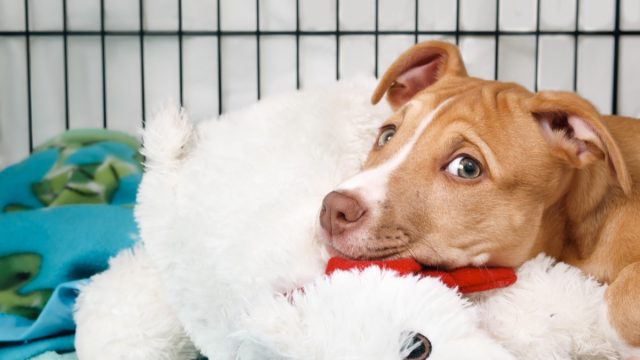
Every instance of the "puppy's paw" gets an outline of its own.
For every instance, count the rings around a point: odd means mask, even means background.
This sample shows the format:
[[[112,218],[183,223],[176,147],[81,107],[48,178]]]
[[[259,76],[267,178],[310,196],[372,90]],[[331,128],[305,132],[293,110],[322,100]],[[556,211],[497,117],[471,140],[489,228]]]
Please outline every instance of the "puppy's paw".
[[[609,311],[607,303],[604,300],[598,311],[598,319],[599,327],[602,331],[608,342],[611,343],[619,354],[621,359],[628,360],[640,360],[640,348],[630,346],[618,333],[611,323],[609,316]]]

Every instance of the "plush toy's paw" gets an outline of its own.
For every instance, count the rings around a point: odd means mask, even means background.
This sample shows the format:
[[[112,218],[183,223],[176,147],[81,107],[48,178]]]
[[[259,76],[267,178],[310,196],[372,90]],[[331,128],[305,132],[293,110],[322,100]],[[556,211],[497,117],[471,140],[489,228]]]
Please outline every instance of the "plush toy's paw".
[[[397,272],[370,267],[361,272],[351,271],[337,271],[330,276],[322,278],[287,297],[277,296],[256,304],[243,320],[243,330],[234,336],[241,343],[237,359],[248,360],[268,359],[323,360],[348,359],[369,359],[402,360],[407,359],[454,360],[516,360],[513,356],[488,336],[478,325],[477,315],[474,308],[456,292],[434,278],[413,276],[399,276]]]
[[[79,359],[102,360],[179,360],[196,359],[197,351],[187,337],[172,310],[166,305],[160,292],[160,283],[142,248],[138,248],[134,253],[130,250],[125,250],[111,260],[109,270],[93,277],[91,283],[82,290],[78,298],[75,315],[77,328],[75,345]]]
[[[541,255],[521,266],[517,273],[519,279],[513,286],[487,293],[480,293],[476,301],[484,326],[491,335],[521,360],[556,359],[619,359],[616,349],[605,335],[598,319],[598,309],[604,302],[603,298],[605,287],[585,275],[578,269],[545,256]]]

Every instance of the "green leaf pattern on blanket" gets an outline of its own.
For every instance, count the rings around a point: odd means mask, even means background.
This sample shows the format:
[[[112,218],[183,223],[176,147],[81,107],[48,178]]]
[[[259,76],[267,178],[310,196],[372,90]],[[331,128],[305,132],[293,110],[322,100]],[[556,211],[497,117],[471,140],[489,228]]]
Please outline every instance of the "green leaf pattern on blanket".
[[[36,277],[40,270],[41,258],[38,254],[30,253],[16,253],[9,255],[0,257],[0,269],[4,269],[0,274],[0,313],[7,313],[22,316],[31,319],[35,319],[43,308],[52,293],[52,289],[43,289],[34,291],[27,293],[21,293],[20,289]]]
[[[101,132],[98,139],[94,136],[89,136],[81,131],[76,132],[70,131],[56,137],[35,149],[34,152],[54,148],[58,150],[58,156],[54,165],[40,181],[31,184],[31,190],[44,206],[50,207],[73,204],[108,204],[119,185],[120,178],[142,171],[142,156],[138,151],[140,145],[137,140],[128,135],[116,132]],[[78,150],[102,141],[112,141],[124,144],[135,150],[131,163],[113,156],[107,156],[101,163],[67,164],[66,160]],[[2,211],[7,212],[31,210],[28,206],[20,204],[7,204]]]
[[[55,206],[82,203],[109,203],[112,196],[118,186],[120,178],[136,172],[136,166],[113,157],[107,157],[103,162],[98,164],[66,165],[55,168],[46,175],[43,180],[32,185],[33,192],[40,201],[47,206]]]

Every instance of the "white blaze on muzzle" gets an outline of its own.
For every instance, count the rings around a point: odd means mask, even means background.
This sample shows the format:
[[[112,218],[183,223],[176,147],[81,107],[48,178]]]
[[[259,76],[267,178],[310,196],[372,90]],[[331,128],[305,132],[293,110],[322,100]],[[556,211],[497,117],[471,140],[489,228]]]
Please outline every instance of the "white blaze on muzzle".
[[[389,179],[394,171],[405,161],[420,137],[428,126],[441,110],[452,99],[449,99],[439,104],[435,109],[422,119],[411,138],[404,144],[400,150],[389,159],[383,163],[373,168],[360,172],[337,186],[336,191],[343,191],[353,193],[359,198],[370,211],[377,212],[377,205],[382,204],[386,198]]]

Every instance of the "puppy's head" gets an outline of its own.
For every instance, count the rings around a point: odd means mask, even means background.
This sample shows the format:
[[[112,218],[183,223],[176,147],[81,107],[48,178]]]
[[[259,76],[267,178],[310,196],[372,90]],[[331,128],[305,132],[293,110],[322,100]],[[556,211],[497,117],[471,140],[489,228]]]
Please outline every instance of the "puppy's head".
[[[324,199],[320,216],[322,234],[331,253],[356,258],[386,258],[410,256],[425,264],[447,267],[494,265],[517,266],[541,249],[540,230],[551,215],[548,210],[563,200],[576,179],[575,174],[605,167],[610,180],[626,192],[630,191],[630,178],[618,149],[595,109],[586,101],[571,93],[545,92],[534,94],[515,84],[481,80],[468,77],[457,47],[443,42],[426,42],[415,46],[400,56],[385,73],[371,99],[376,104],[385,93],[395,113],[383,124],[360,173],[342,183]]]

